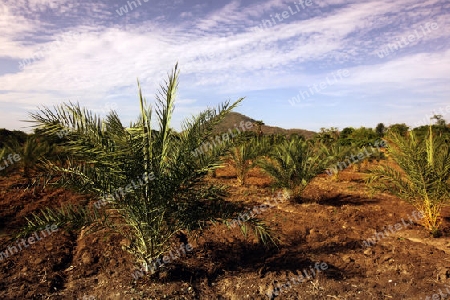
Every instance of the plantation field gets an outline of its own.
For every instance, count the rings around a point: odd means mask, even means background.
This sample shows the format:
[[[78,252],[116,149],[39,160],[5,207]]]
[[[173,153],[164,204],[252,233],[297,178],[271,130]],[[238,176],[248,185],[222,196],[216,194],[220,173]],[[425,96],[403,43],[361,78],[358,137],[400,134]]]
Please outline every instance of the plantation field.
[[[229,228],[219,223],[187,238],[193,249],[161,267],[155,275],[146,274],[136,280],[132,275],[139,267],[129,252],[123,249],[130,241],[107,228],[89,234],[89,226],[73,231],[61,229],[0,261],[2,279],[0,285],[0,299],[268,299],[274,288],[284,285],[276,299],[425,299],[439,293],[449,294],[450,288],[450,208],[443,207],[442,237],[432,238],[427,230],[412,218],[415,207],[388,194],[371,194],[364,182],[365,168],[358,172],[350,167],[341,172],[337,181],[325,174],[318,175],[306,188],[299,202],[279,201],[273,206],[257,212],[258,216],[268,224],[279,241],[277,246],[260,244],[251,234],[246,238],[238,228]],[[41,208],[56,208],[69,203],[90,206],[97,198],[77,194],[63,189],[23,189],[27,181],[17,171],[0,177],[0,252],[17,243],[16,232],[26,224],[25,218]],[[276,194],[269,185],[272,180],[257,168],[250,171],[245,185],[238,185],[234,169],[228,165],[216,171],[216,177],[208,176],[205,180],[215,185],[224,184],[228,186],[227,200],[251,209],[275,198]],[[368,248],[362,243],[378,232],[388,233]],[[294,280],[304,270],[314,275],[300,283]],[[311,272],[317,264],[326,263],[326,270]],[[180,237],[173,243],[178,245],[187,237]],[[372,167],[377,162],[371,162],[367,167]]]

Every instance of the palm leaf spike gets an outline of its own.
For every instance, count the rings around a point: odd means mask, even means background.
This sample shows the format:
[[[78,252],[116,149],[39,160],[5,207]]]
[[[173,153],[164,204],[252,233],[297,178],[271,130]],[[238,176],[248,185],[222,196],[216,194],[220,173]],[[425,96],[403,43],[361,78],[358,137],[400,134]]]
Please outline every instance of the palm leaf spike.
[[[433,136],[432,127],[430,123],[429,128],[429,138],[427,142],[427,156],[428,166],[433,166],[434,158],[434,151]]]
[[[167,154],[169,149],[169,144],[167,141],[169,138],[171,118],[173,113],[176,94],[178,87],[178,75],[179,77],[178,62],[174,68],[172,74],[170,74],[165,86],[161,85],[159,93],[156,95],[157,107],[156,112],[158,119],[160,131],[158,135],[159,139],[158,144],[161,145],[161,151],[160,170],[162,170],[164,166],[163,165],[166,161]]]
[[[144,164],[145,176],[148,176],[151,169],[151,165],[150,164],[152,156],[151,141],[151,108],[147,106],[146,101],[142,94],[141,84],[138,79],[139,100],[140,104],[141,116],[142,120],[141,121],[143,129],[144,134],[143,135],[143,146]],[[147,199],[148,196],[148,186],[146,186],[144,194]]]

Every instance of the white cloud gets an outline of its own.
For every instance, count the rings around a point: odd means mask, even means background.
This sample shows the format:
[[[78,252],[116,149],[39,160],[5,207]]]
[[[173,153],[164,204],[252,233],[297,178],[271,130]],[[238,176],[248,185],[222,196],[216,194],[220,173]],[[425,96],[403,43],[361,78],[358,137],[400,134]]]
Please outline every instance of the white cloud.
[[[287,21],[257,32],[250,30],[268,15],[286,10],[290,2],[281,0],[273,0],[245,6],[239,1],[232,1],[216,11],[205,14],[199,22],[192,18],[205,8],[201,6],[180,13],[184,20],[173,24],[152,19],[128,26],[96,24],[89,18],[95,15],[98,21],[125,20],[111,15],[112,8],[102,3],[91,4],[49,0],[0,3],[0,57],[8,57],[20,60],[34,56],[43,46],[47,49],[41,57],[18,72],[0,76],[0,85],[5,92],[0,99],[0,106],[11,105],[26,108],[36,105],[57,103],[63,99],[80,98],[93,107],[102,106],[106,98],[119,99],[121,95],[135,95],[138,76],[146,92],[152,94],[177,60],[189,86],[180,86],[184,91],[204,93],[205,85],[220,95],[272,89],[298,89],[322,80],[327,73],[346,66],[351,72],[351,78],[324,92],[328,96],[370,95],[400,89],[443,95],[450,90],[444,80],[449,78],[450,50],[435,51],[423,45],[438,39],[448,43],[450,34],[447,29],[450,21],[447,13],[429,17],[423,9],[437,1],[404,0],[394,4],[387,0],[356,3],[340,0],[315,1],[304,16],[291,16]],[[49,27],[47,22],[26,17],[26,13],[51,11],[56,15],[77,11],[81,7],[90,7],[90,16],[81,16],[80,25],[69,27],[73,31],[82,33],[75,39],[58,43],[62,33]],[[408,47],[409,53],[393,54],[382,60],[375,55],[378,48],[400,36],[407,34],[425,20],[434,21],[440,26],[433,34]],[[178,103],[182,111],[190,112],[194,103],[196,109],[204,106],[188,97]],[[42,31],[49,34],[39,41],[27,42],[28,37]],[[329,9],[331,4],[347,4],[340,8]],[[136,21],[146,11],[144,6],[135,17]],[[415,7],[413,12],[405,10],[405,5]],[[336,106],[336,101],[322,104]],[[184,4],[173,2],[172,6]]]
[[[193,16],[193,13],[191,12],[182,12],[180,15],[181,18],[188,18]]]

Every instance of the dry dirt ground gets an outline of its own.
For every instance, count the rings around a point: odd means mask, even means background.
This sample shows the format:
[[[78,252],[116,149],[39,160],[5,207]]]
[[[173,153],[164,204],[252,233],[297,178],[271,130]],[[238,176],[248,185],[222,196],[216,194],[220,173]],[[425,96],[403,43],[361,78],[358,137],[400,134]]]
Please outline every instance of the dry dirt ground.
[[[66,232],[61,229],[0,262],[1,277],[0,299],[425,299],[439,293],[432,299],[443,299],[450,296],[450,209],[444,208],[443,237],[433,239],[418,221],[410,224],[409,218],[415,210],[412,206],[394,197],[383,194],[371,196],[363,181],[364,174],[349,169],[340,174],[340,181],[334,181],[327,175],[318,176],[308,187],[302,203],[279,202],[277,206],[261,212],[258,216],[270,224],[280,241],[278,247],[266,247],[257,243],[252,236],[244,238],[238,228],[230,229],[221,224],[213,226],[189,241],[193,247],[192,251],[160,269],[156,276],[145,275],[137,280],[131,275],[137,268],[131,255],[121,248],[127,240],[107,229],[90,234],[84,229],[79,232]],[[17,173],[0,178],[0,252],[17,243],[13,235],[25,222],[24,218],[39,208],[56,207],[64,203],[88,204],[92,199],[63,190],[25,191],[20,183],[24,181]],[[217,171],[217,177],[208,181],[229,185],[229,201],[241,201],[251,208],[275,197],[269,185],[270,179],[256,169],[252,171],[245,187],[236,186],[235,172],[229,167]],[[389,227],[393,226],[386,236],[367,248],[362,242]],[[312,272],[310,267],[324,266],[324,270]],[[300,274],[305,272],[311,276],[300,282]],[[278,295],[267,296],[282,285]],[[405,219],[408,226],[394,227]]]

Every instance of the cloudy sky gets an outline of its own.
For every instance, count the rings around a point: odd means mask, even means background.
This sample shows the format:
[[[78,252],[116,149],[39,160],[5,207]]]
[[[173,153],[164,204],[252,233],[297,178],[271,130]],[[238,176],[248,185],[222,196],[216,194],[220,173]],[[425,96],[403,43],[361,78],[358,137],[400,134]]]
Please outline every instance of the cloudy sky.
[[[322,127],[374,126],[381,121],[387,125],[403,121],[411,126],[427,119],[433,112],[442,114],[450,123],[450,112],[445,109],[450,103],[450,2],[446,0],[303,0],[288,1],[282,0],[255,1],[137,0],[133,1],[115,0],[3,0],[0,4],[0,128],[29,130],[28,113],[40,106],[72,101],[102,114],[112,108],[118,111],[126,125],[138,116],[137,79],[141,82],[145,97],[152,102],[159,85],[177,61],[181,70],[179,91],[173,127],[178,129],[182,119],[225,101],[246,97],[237,111],[273,126],[318,130]]]

